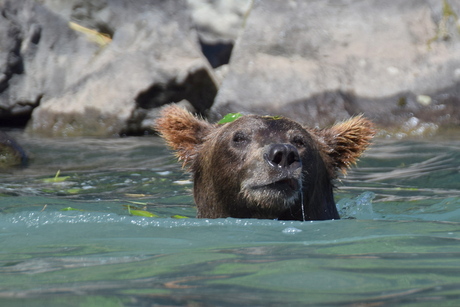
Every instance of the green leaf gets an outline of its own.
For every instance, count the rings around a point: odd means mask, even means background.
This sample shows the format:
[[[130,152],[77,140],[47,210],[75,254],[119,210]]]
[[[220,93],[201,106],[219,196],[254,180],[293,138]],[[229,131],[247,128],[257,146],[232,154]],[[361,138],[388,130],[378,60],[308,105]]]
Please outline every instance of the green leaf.
[[[243,115],[240,113],[230,113],[226,115],[218,122],[218,124],[222,124],[229,123],[234,121]]]
[[[49,178],[43,179],[44,182],[51,183],[63,182],[67,180],[67,179],[71,177],[69,176],[63,176],[65,177],[54,178],[56,177],[52,178]]]
[[[171,216],[172,218],[179,219],[185,219],[189,217],[186,216],[178,215],[175,215]]]
[[[67,207],[60,210],[61,211],[83,211],[85,210],[78,209],[71,207]]]
[[[131,206],[129,205],[125,205],[126,208],[127,206],[128,212],[131,215],[137,216],[150,217],[157,217],[159,216],[155,214],[144,210],[135,209],[131,209]]]
[[[419,189],[418,188],[406,187],[399,187],[395,188],[395,190],[408,191],[419,191]]]
[[[155,214],[147,211],[141,210],[130,210],[130,214],[135,216],[152,217],[157,217],[159,216]]]
[[[70,176],[59,177],[60,173],[60,170],[58,170],[53,178],[47,178],[42,180],[45,182],[50,183],[54,183],[66,181]]]

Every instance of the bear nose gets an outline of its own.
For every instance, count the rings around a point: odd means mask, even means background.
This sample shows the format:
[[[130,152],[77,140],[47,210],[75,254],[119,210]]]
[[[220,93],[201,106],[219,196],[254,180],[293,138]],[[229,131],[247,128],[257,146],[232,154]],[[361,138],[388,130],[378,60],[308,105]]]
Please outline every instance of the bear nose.
[[[301,166],[300,161],[300,157],[296,147],[290,144],[271,144],[265,156],[266,161],[273,167],[284,168],[297,168]]]

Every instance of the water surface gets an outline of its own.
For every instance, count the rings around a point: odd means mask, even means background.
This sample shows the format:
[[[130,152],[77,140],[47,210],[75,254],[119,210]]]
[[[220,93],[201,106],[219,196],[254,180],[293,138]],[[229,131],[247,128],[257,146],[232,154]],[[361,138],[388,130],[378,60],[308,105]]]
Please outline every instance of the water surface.
[[[196,219],[191,192],[192,185],[161,140],[155,137],[108,139],[35,139],[16,133],[16,137],[33,156],[29,167],[0,174],[0,306],[204,306],[355,305],[460,305],[460,140],[379,140],[355,168],[337,183],[336,199],[343,219],[338,221],[307,222],[225,219],[210,220]],[[137,216],[133,213],[150,212],[158,217]]]

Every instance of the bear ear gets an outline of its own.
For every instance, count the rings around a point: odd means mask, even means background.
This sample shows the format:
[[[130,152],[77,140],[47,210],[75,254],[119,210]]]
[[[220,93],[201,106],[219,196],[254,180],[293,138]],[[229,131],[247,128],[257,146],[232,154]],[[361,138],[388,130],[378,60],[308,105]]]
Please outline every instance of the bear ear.
[[[173,104],[161,109],[160,116],[155,122],[154,129],[159,132],[160,136],[164,138],[169,146],[176,151],[176,155],[179,160],[183,162],[183,166],[190,164],[195,158],[199,149],[199,145],[203,143],[207,135],[212,131],[214,127],[206,121],[199,119],[183,108]]]
[[[320,136],[326,148],[326,154],[331,158],[334,168],[345,174],[348,168],[355,164],[360,156],[367,148],[370,144],[371,140],[375,135],[376,131],[372,122],[362,116],[357,116],[336,124],[330,128],[316,131],[316,134]]]

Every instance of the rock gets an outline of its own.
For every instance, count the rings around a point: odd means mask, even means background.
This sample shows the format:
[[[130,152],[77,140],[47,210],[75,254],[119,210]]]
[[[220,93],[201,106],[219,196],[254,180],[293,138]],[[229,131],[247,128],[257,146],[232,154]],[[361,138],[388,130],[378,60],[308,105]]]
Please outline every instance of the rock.
[[[199,37],[202,51],[214,69],[223,65],[228,64],[234,44],[241,31],[242,31],[245,19],[251,7],[252,0],[218,0],[214,1],[204,0],[187,0],[188,4],[191,9],[191,16]]]
[[[252,112],[276,115],[284,115],[311,125],[328,125],[354,114],[363,113],[382,125],[401,125],[414,116],[439,124],[460,124],[460,111],[454,106],[460,104],[460,20],[460,1],[416,0],[405,0],[386,2],[376,0],[364,1],[339,0],[333,3],[325,1],[259,1],[255,0],[254,4],[242,35],[234,47],[228,73],[222,84],[210,114],[211,118],[217,119],[229,112]],[[426,96],[423,103],[418,99],[421,95]]]
[[[217,67],[228,63],[229,59],[234,43],[243,27],[244,17],[247,15],[251,5],[251,0],[219,0],[215,1],[201,0],[187,0],[193,25],[197,32],[202,51],[213,67]],[[122,2],[113,0],[108,2],[104,0],[89,1],[75,0],[62,1],[58,0],[42,0],[41,2],[54,12],[60,15],[67,20],[73,20],[86,27],[108,34],[113,35],[114,30],[127,20],[137,18],[134,16],[143,10],[138,7],[144,5],[144,1],[131,1],[128,6]],[[123,4],[124,14],[113,14],[113,7],[118,7]]]
[[[67,26],[67,22],[59,18],[34,1],[23,1],[4,1],[1,7],[0,24],[0,64],[1,70],[0,93],[0,119],[3,123],[8,120],[12,121],[16,117],[30,117],[33,108],[37,106],[44,98],[61,94],[66,87],[76,81],[82,67],[88,65],[91,55],[99,49]]]
[[[191,9],[191,14],[193,22],[195,25],[200,39],[208,43],[214,43],[233,42],[237,39],[240,32],[243,28],[245,17],[251,8],[252,0],[217,0],[213,1],[205,0],[187,0],[188,3]]]
[[[0,130],[0,170],[14,166],[22,165],[26,165],[28,159],[27,155],[20,145],[10,136],[6,133]]]
[[[180,0],[134,1],[123,0],[113,1],[91,1],[87,0],[62,2],[52,1],[41,1],[61,13],[57,15],[35,1],[6,1],[4,10],[9,18],[6,22],[13,20],[16,31],[13,37],[19,46],[19,52],[13,53],[23,64],[23,71],[13,76],[22,82],[34,83],[36,90],[27,101],[36,105],[26,131],[36,134],[51,136],[74,136],[83,135],[104,136],[128,133],[140,133],[149,127],[142,126],[143,120],[152,109],[167,103],[188,100],[199,113],[209,109],[217,92],[217,83],[211,67],[199,50],[197,40],[186,3]],[[39,38],[33,46],[34,52],[27,55],[21,51],[26,49],[24,35],[38,28]],[[5,99],[11,105],[17,105],[18,99],[11,94]],[[18,93],[17,89],[11,87],[11,81],[3,92]],[[29,41],[36,37],[31,32]],[[77,22],[69,24],[67,18]]]
[[[401,0],[388,3],[376,1],[339,0],[333,4],[322,1],[252,1],[161,0],[66,0],[3,0],[0,7],[0,125],[24,123],[31,117],[26,130],[32,133],[51,136],[137,134],[149,129],[159,106],[172,102],[186,101],[190,108],[215,120],[229,112],[248,112],[287,116],[314,126],[324,126],[358,113],[364,113],[383,127],[412,127],[415,132],[427,122],[431,128],[441,125],[460,125],[460,29],[460,0]],[[229,65],[222,65],[227,62],[235,40],[236,45]],[[220,79],[223,83],[217,96]]]

